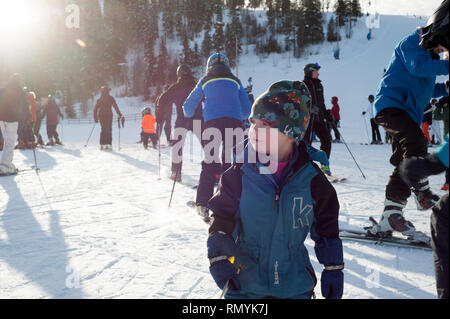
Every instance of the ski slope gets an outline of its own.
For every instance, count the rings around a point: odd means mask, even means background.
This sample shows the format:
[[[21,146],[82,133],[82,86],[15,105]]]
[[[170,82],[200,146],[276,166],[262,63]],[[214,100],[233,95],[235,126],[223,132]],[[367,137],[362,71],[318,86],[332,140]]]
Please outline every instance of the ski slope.
[[[170,168],[170,149],[161,149],[160,170],[158,152],[152,149],[146,150],[138,143],[141,123],[129,121],[121,131],[120,151],[118,145],[118,128],[113,124],[113,152],[100,151],[98,145],[100,129],[96,126],[88,146],[84,147],[93,124],[70,124],[65,121],[57,129],[65,145],[36,150],[39,176],[33,170],[0,179],[0,298],[218,298],[220,292],[209,273],[206,255],[207,227],[194,212],[185,207],[185,202],[195,198],[195,190],[181,184],[176,184],[171,207],[168,206],[173,183],[167,178]],[[335,95],[340,98],[342,133],[367,178],[362,178],[344,144],[332,144],[331,169],[335,175],[348,177],[348,182],[335,185],[341,208],[339,221],[342,227],[357,227],[367,225],[369,216],[380,217],[383,207],[385,185],[392,169],[388,161],[390,154],[390,145],[365,146],[359,144],[367,141],[363,119],[360,114],[366,107],[368,94],[374,94],[383,70],[387,66],[395,44],[425,20],[399,16],[382,16],[381,28],[374,32],[374,39],[368,42],[364,22],[358,22],[352,42],[343,41],[340,61],[333,60],[331,44],[317,48],[322,53],[309,59],[291,60],[289,69],[287,56],[273,56],[262,62],[250,55],[240,59],[239,76],[244,83],[249,76],[253,76],[255,96],[263,92],[269,84],[280,79],[302,79],[304,64],[319,61],[327,102]],[[428,251],[344,241],[345,275],[344,298],[436,298],[432,254]],[[198,142],[189,136],[185,147],[183,169],[183,181],[196,184],[200,171],[201,155]],[[429,212],[418,212],[411,198],[405,214],[419,230],[429,234]],[[32,150],[15,151],[14,164],[21,169],[35,164]],[[145,104],[138,99],[117,99],[123,114],[135,113]],[[318,279],[322,268],[315,257],[313,240],[306,242]],[[439,189],[444,181],[444,175],[429,178],[433,192],[444,194]],[[316,288],[316,295],[321,299],[320,284]]]

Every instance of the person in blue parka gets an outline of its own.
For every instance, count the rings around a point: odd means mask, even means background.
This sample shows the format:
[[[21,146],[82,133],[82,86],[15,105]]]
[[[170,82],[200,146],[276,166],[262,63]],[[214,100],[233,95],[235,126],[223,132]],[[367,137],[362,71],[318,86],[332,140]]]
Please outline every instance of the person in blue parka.
[[[208,200],[212,197],[217,177],[231,165],[231,160],[226,164],[226,160],[232,152],[232,150],[239,141],[235,140],[229,143],[225,143],[225,129],[231,129],[244,128],[244,122],[248,117],[251,109],[251,105],[247,94],[240,80],[231,73],[228,57],[221,53],[215,53],[208,59],[206,75],[199,81],[188,97],[183,106],[184,113],[187,118],[193,117],[200,102],[203,101],[203,115],[204,121],[202,143],[203,147],[215,141],[214,130],[210,129],[217,129],[221,136],[222,146],[222,160],[219,159],[219,155],[214,146],[213,154],[205,154],[206,159],[202,162],[202,169],[199,182],[196,201],[198,214],[207,219],[208,211],[207,204]]]
[[[317,280],[304,241],[309,233],[315,242],[315,251],[318,261],[325,266],[321,279],[321,291],[324,298],[341,298],[343,294],[343,250],[338,227],[339,204],[336,193],[324,174],[309,155],[321,153],[326,160],[324,151],[309,152],[311,147],[302,140],[309,125],[311,104],[311,96],[304,82],[283,80],[274,84],[254,102],[250,118],[249,142],[241,156],[237,156],[235,163],[221,177],[218,190],[209,202],[212,218],[207,244],[211,275],[220,288],[228,287],[225,298],[310,298],[314,296],[314,290]],[[272,170],[268,170],[261,156],[267,156],[272,159]]]
[[[384,210],[379,223],[374,225],[369,231],[375,236],[389,236],[395,231],[399,232],[408,237],[416,240],[428,242],[430,238],[426,235],[415,230],[414,225],[403,217],[403,210],[412,191],[416,198],[418,210],[427,210],[435,205],[439,197],[431,192],[427,177],[411,188],[399,177],[398,166],[403,160],[414,156],[423,157],[427,155],[427,146],[428,142],[421,129],[425,107],[432,97],[447,96],[444,83],[436,83],[436,76],[449,74],[449,59],[440,60],[439,53],[448,52],[448,0],[445,0],[437,10],[430,18],[426,27],[420,28],[400,41],[395,49],[389,65],[379,85],[374,104],[375,118],[377,124],[381,125],[392,138],[392,147],[393,153],[389,161],[395,168],[386,186]]]

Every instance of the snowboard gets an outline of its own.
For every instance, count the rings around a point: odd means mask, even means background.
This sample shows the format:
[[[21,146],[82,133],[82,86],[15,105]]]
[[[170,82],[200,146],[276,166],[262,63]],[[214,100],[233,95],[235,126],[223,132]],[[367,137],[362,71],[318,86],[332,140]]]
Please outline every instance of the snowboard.
[[[427,250],[431,250],[431,244],[423,242],[411,240],[403,237],[398,236],[394,234],[390,236],[384,237],[379,237],[369,234],[367,230],[349,229],[343,229],[339,230],[339,237],[343,240],[350,240],[354,241],[367,242],[379,245],[386,245],[400,247],[413,248]]]

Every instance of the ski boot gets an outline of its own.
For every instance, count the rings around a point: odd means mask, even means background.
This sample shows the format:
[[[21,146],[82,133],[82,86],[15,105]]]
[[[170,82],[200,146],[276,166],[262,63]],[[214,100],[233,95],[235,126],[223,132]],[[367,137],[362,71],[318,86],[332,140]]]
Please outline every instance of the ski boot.
[[[25,149],[25,145],[23,141],[21,141],[13,148],[16,149]]]
[[[383,213],[380,222],[377,223],[373,218],[370,219],[373,225],[366,228],[368,235],[382,238],[391,237],[394,231],[399,232],[410,240],[417,242],[422,242],[429,243],[431,238],[422,232],[416,230],[414,225],[403,217],[403,209],[406,205],[406,202],[396,202],[386,199]]]
[[[176,178],[176,182],[182,182],[181,173],[178,174],[178,175],[177,177],[177,172],[176,171],[172,171],[170,178],[171,180],[175,180]]]
[[[210,224],[212,221],[211,217],[209,215],[209,209],[205,206],[198,204],[196,204],[196,209],[198,214],[202,219],[205,223]]]
[[[60,138],[56,138],[55,140],[55,144],[58,145],[63,145],[61,141],[58,139]]]
[[[440,197],[432,192],[429,187],[427,178],[422,180],[418,183],[423,186],[419,189],[419,190],[415,188],[411,188],[412,191],[417,205],[417,209],[421,211],[423,211],[427,210],[431,208],[439,201]]]
[[[50,138],[48,143],[45,145],[50,146],[54,146],[55,144],[52,138]]]

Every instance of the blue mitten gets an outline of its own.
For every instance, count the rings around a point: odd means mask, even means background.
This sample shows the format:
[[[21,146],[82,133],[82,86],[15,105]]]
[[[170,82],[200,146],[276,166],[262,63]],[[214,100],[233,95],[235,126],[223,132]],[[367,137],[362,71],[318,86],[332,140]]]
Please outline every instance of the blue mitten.
[[[223,289],[227,281],[230,280],[229,285],[229,289],[234,290],[239,290],[241,289],[236,268],[232,265],[228,258],[235,255],[236,251],[236,245],[232,237],[223,232],[215,232],[209,236],[207,243],[208,253],[208,257],[210,261],[210,272],[213,278],[220,289]]]
[[[329,299],[341,299],[343,294],[344,276],[342,270],[344,269],[343,254],[342,241],[338,238],[322,238],[315,244],[315,251],[318,261],[325,266],[324,270],[321,277],[321,288],[323,297]]]

